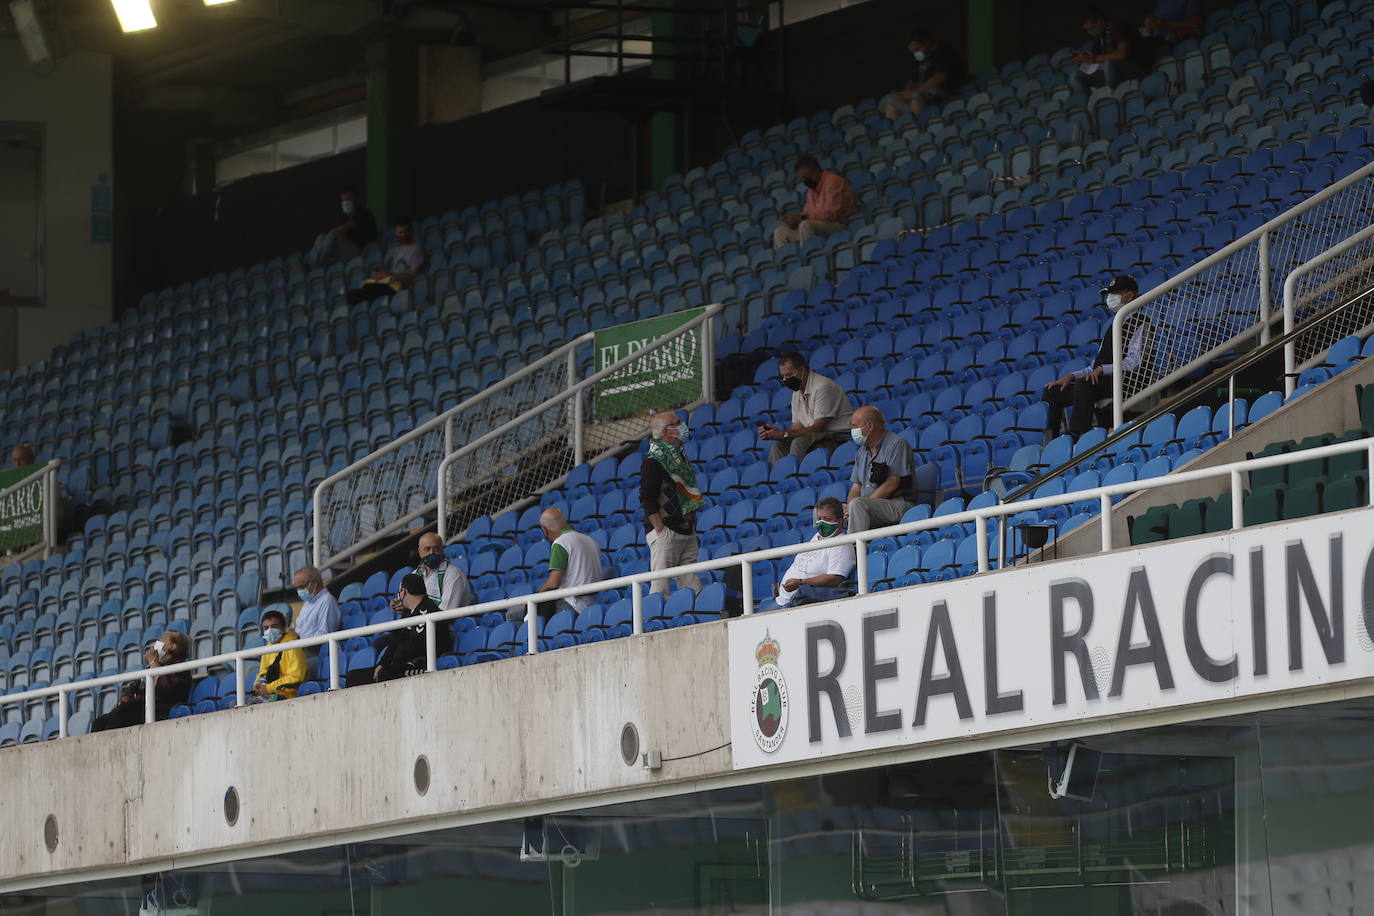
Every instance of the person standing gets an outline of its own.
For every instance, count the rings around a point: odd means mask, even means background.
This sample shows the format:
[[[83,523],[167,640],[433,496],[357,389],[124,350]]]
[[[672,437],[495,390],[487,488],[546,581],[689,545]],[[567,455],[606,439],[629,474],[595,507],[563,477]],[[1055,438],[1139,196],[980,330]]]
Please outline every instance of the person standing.
[[[696,562],[698,558],[699,543],[695,528],[696,512],[707,504],[696,484],[695,473],[683,449],[683,444],[691,434],[688,427],[674,412],[659,413],[650,419],[651,445],[641,468],[640,500],[644,515],[643,525],[650,552],[650,570],[660,570]],[[677,577],[677,585],[700,593],[702,583],[695,573]],[[656,579],[651,586],[651,593],[667,594],[669,585],[666,579]]]
[[[601,581],[604,576],[599,548],[592,538],[573,529],[559,507],[548,507],[541,513],[539,524],[542,535],[550,542],[549,571],[545,581],[538,589],[539,593],[584,585]],[[544,602],[537,605],[537,612],[542,618],[552,616],[556,609],[567,608],[579,613],[594,602],[594,595],[567,596],[556,602]],[[523,620],[526,615],[526,608],[512,608],[507,613],[507,620]]]

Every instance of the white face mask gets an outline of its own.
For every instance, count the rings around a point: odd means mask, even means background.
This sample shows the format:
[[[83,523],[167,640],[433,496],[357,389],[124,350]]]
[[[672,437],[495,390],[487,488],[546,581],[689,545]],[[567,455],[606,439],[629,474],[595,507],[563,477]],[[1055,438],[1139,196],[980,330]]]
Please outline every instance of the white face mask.
[[[918,62],[923,62],[926,58],[926,53],[922,50],[917,50],[913,52],[913,58]]]
[[[1123,303],[1121,295],[1117,293],[1110,293],[1106,295],[1105,302],[1108,308],[1114,312],[1120,309]]]
[[[341,203],[342,212],[345,214],[352,214],[354,209],[354,202],[350,200],[343,200]]]
[[[160,656],[164,653],[165,648],[165,644],[163,640],[158,640],[153,643],[153,650]]]
[[[867,437],[860,427],[851,427],[850,432],[851,438],[856,444],[863,445]]]

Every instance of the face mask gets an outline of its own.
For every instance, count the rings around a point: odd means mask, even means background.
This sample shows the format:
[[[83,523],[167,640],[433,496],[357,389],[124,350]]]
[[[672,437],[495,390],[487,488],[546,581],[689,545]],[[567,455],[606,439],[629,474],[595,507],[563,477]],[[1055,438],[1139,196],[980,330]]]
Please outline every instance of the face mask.
[[[690,438],[690,429],[687,423],[683,422],[678,427],[678,433],[681,442],[686,443]]]
[[[276,627],[270,627],[263,630],[263,639],[266,644],[274,644],[281,640],[283,634],[281,629]]]
[[[1115,312],[1122,306],[1122,298],[1120,294],[1112,293],[1108,293],[1105,299],[1105,303],[1109,309]]]
[[[800,391],[803,386],[801,379],[798,377],[795,376],[782,379],[782,384],[787,388],[793,391]]]
[[[164,653],[165,648],[165,644],[163,640],[158,640],[153,643],[153,648],[156,654],[160,656]]]
[[[441,553],[436,554],[429,554],[423,558],[424,565],[431,569],[438,569],[445,561],[445,556]]]
[[[803,184],[810,190],[815,190],[818,186],[818,180],[807,178],[809,179],[803,179]]]
[[[926,53],[922,50],[918,50],[913,52],[914,59],[918,62],[923,62],[926,58]]]
[[[296,590],[300,600],[307,602],[311,599],[312,596],[307,587],[301,587]]]
[[[862,445],[865,443],[866,437],[865,433],[859,427],[851,427],[850,431],[851,439],[857,444]]]
[[[1099,39],[1105,35],[1105,26],[1100,26],[1092,28],[1086,30],[1091,37]]]
[[[411,242],[412,236],[410,232],[397,232],[396,237],[399,244],[408,244]]]
[[[350,200],[343,200],[341,203],[342,212],[346,214],[352,214],[354,210],[354,202]]]
[[[822,537],[832,537],[839,529],[839,523],[835,522],[820,520],[816,520],[816,528]]]

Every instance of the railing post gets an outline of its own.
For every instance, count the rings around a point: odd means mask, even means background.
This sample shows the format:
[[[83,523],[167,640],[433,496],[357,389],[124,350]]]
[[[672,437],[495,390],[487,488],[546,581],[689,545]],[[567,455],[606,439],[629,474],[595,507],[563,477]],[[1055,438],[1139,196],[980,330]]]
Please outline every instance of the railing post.
[[[246,675],[244,659],[240,656],[236,656],[234,660],[236,697],[236,707],[242,707],[246,705]]]
[[[584,399],[580,391],[572,394],[573,408],[573,467],[584,464]],[[569,349],[567,357],[567,385],[570,390],[577,382],[577,370],[576,347]]]
[[[1232,470],[1230,474],[1230,481],[1232,501],[1232,530],[1240,531],[1244,526],[1243,499],[1244,495],[1243,474],[1240,470]]]
[[[426,655],[426,672],[434,672],[437,667],[437,635],[436,628],[432,619],[426,615],[424,623],[425,629]]]
[[[155,675],[150,672],[144,675],[145,697],[144,710],[145,720],[145,724],[154,722],[156,718]]]
[[[1113,430],[1119,429],[1124,423],[1124,372],[1113,372],[1111,376],[1112,384],[1113,416]],[[1119,320],[1120,312],[1112,318],[1111,333],[1111,352],[1114,365],[1121,366],[1122,336],[1122,324]]]
[[[979,515],[975,520],[975,535],[977,546],[977,568],[980,573],[988,571],[990,567],[989,558],[990,551],[987,535],[987,517]]]
[[[440,462],[437,474],[436,498],[437,534],[442,542],[448,543],[447,521],[448,514],[446,508],[448,504],[446,483],[447,477],[448,457]]]
[[[1235,429],[1235,374],[1233,371],[1228,378],[1228,439],[1234,437]]]
[[[538,642],[538,619],[536,602],[530,599],[526,604],[526,618],[528,645],[528,652],[531,656],[539,652]]]
[[[320,569],[323,565],[324,555],[322,537],[322,510],[324,482],[316,487],[312,497],[313,508],[312,531],[312,565]]]
[[[868,594],[868,568],[867,543],[864,539],[855,543],[856,557],[856,594],[861,595]]]
[[[68,694],[66,688],[59,688],[57,696],[58,700],[58,737],[65,738],[69,736],[68,711]]]
[[[714,323],[717,316],[713,313],[708,313],[701,326],[702,394],[704,402],[714,402],[714,397]]]
[[[1270,338],[1270,326],[1269,321],[1272,311],[1272,296],[1270,282],[1270,272],[1269,231],[1265,230],[1259,237],[1259,267],[1258,271],[1259,293],[1259,317],[1261,324],[1260,345],[1267,344]]]
[[[743,614],[750,615],[754,614],[755,605],[753,591],[752,562],[747,560],[741,560],[741,595]]]
[[[1292,395],[1296,387],[1296,340],[1290,337],[1283,343],[1283,358],[1284,390],[1285,400]],[[1295,325],[1294,289],[1299,273],[1296,269],[1285,278],[1283,292],[1283,334],[1290,335]]]
[[[451,415],[445,416],[444,427],[444,455],[452,454],[453,449],[453,419]]]
[[[635,582],[631,586],[632,616],[632,630],[634,634],[643,634],[643,593],[641,587],[642,583]]]
[[[339,645],[337,639],[331,638],[328,644],[329,672],[329,690],[333,691],[339,689]]]
[[[1105,552],[1113,549],[1113,534],[1111,528],[1111,521],[1112,501],[1111,496],[1104,494],[1099,494],[1100,508],[1101,550]]]

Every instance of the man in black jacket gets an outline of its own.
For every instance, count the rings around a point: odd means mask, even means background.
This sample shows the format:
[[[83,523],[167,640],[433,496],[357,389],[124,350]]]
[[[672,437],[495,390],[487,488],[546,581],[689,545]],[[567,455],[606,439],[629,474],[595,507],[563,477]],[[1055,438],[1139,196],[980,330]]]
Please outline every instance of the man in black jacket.
[[[380,682],[426,671],[427,656],[424,624],[415,626],[396,629],[383,635],[378,644],[377,664],[374,669],[349,672],[348,687],[359,683]],[[402,580],[399,591],[401,609],[397,611],[398,617],[411,618],[440,611],[438,605],[428,596],[423,578],[415,573],[409,573]],[[435,624],[437,655],[452,649],[451,622],[446,620]]]
[[[688,427],[675,413],[656,414],[651,420],[651,442],[648,455],[641,466],[640,500],[644,515],[644,529],[650,550],[650,570],[659,570],[697,562],[699,545],[695,527],[696,511],[705,505],[692,468],[682,446],[689,435]],[[695,573],[676,577],[678,586],[701,592],[700,578]],[[655,580],[649,591],[666,594],[669,588],[665,578]]]

